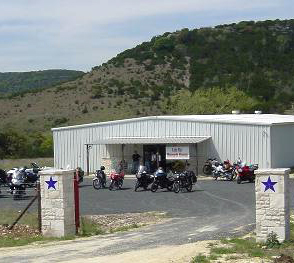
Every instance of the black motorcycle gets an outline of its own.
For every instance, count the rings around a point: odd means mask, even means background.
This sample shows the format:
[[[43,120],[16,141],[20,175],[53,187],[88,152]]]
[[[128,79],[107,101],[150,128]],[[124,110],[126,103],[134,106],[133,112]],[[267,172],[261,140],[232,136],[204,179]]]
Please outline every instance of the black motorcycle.
[[[25,193],[26,186],[25,181],[26,174],[25,172],[25,168],[21,168],[23,169],[15,170],[15,171],[12,176],[12,178],[10,184],[10,192],[13,196],[14,199],[18,199],[22,197]]]
[[[173,190],[174,178],[172,175],[167,175],[160,167],[156,172],[154,176],[154,181],[151,186],[151,190],[152,192],[156,192],[160,186],[161,189],[166,188],[170,191],[172,191]]]
[[[154,180],[154,176],[147,173],[146,168],[145,166],[140,165],[138,172],[136,174],[137,182],[136,180],[135,189],[133,190],[138,191],[136,190],[140,187],[144,188],[144,190],[147,190],[149,184],[150,185]]]
[[[24,183],[25,183],[27,187],[36,187],[36,184],[39,178],[38,174],[36,173],[25,170],[24,171]]]
[[[105,171],[104,173],[105,168],[106,167],[102,166],[101,165],[100,170],[96,170],[95,175],[95,176],[92,183],[94,188],[97,190],[101,188],[105,188],[106,186],[106,178]]]
[[[217,162],[216,158],[208,158],[203,167],[203,174],[207,175],[211,175],[212,173],[213,167],[212,167],[215,162]]]
[[[194,184],[197,182],[197,178],[194,172],[192,171],[183,171],[185,172],[177,173],[176,173],[174,181],[173,189],[175,193],[179,193],[179,191],[184,189],[185,187],[188,192],[190,192],[192,191],[193,184]]]
[[[9,185],[10,180],[9,179],[7,174],[5,170],[1,169],[0,170],[0,186],[2,185],[4,186]]]

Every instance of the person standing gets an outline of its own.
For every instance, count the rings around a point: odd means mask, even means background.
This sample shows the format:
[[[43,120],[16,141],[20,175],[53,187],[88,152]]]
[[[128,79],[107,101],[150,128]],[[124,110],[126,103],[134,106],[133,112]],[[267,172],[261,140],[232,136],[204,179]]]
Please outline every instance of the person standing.
[[[134,174],[137,173],[139,167],[140,159],[141,156],[136,152],[138,151],[134,151],[134,154],[132,156],[133,164],[132,171]]]

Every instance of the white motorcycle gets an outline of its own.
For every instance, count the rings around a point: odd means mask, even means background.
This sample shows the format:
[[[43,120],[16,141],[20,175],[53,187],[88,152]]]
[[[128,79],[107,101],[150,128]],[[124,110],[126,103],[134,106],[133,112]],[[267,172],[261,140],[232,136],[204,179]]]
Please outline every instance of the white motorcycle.
[[[25,191],[26,187],[25,182],[25,169],[23,168],[20,169],[15,169],[8,171],[8,172],[12,173],[11,177],[12,176],[10,184],[10,192],[13,196],[14,199],[18,199],[25,195]]]

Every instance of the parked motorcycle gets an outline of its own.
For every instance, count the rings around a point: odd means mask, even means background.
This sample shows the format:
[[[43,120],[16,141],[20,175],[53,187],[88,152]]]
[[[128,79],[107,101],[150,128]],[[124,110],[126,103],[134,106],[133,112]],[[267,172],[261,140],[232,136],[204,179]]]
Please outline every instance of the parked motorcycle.
[[[93,183],[92,183],[94,188],[97,190],[101,188],[105,188],[106,186],[106,178],[105,171],[104,173],[105,168],[106,167],[102,166],[101,165],[100,170],[96,170],[94,180],[93,178]]]
[[[144,190],[147,190],[149,184],[150,185],[154,180],[154,176],[147,173],[147,170],[145,166],[141,165],[140,164],[138,172],[136,174],[137,182],[136,180],[135,189],[133,190],[138,191],[136,190],[140,187],[144,188]]]
[[[206,175],[211,175],[212,173],[212,165],[216,163],[217,161],[217,159],[215,158],[208,158],[203,167],[203,173]]]
[[[154,181],[151,186],[151,190],[152,192],[156,192],[158,189],[158,187],[165,188],[166,188],[170,191],[172,191],[173,190],[174,178],[172,175],[167,175],[160,166],[159,168],[156,172],[154,176]]]
[[[23,174],[24,172],[24,182],[26,185],[26,186],[30,187],[34,187],[36,186],[36,182],[37,182],[39,178],[38,174],[31,171],[28,171],[28,169],[22,168],[20,169],[24,169]]]
[[[255,180],[255,176],[254,171],[258,169],[258,164],[248,165],[246,165],[246,163],[239,161],[236,164],[236,171],[237,175],[236,180],[237,180],[237,184],[241,184],[242,181],[248,181],[251,183],[253,183]]]
[[[193,183],[194,185],[197,181],[197,178],[194,172],[192,171],[183,171],[185,172],[177,173],[176,173],[174,182],[173,189],[175,193],[179,193],[179,191],[184,189],[185,187],[188,192],[190,192],[192,191]]]
[[[121,189],[123,184],[124,176],[124,172],[122,168],[122,165],[121,165],[115,170],[114,170],[110,173],[110,177],[111,181],[109,186],[109,190],[113,190],[114,188],[119,189]]]
[[[10,181],[8,176],[5,170],[1,169],[0,170],[0,187],[1,185],[5,186],[9,185],[9,183]]]
[[[10,184],[10,192],[13,196],[14,199],[18,199],[22,197],[25,193],[26,186],[25,181],[25,168],[21,168],[21,169],[14,170]]]
[[[231,165],[229,161],[228,160],[223,163],[215,162],[212,165],[212,176],[216,181],[218,178],[222,178],[230,181],[234,180],[236,176],[235,171],[235,167]]]

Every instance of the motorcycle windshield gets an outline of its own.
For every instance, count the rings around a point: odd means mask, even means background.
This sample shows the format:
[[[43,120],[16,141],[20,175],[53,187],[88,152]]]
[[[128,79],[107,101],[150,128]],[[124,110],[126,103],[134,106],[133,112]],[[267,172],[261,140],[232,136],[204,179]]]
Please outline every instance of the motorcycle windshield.
[[[142,172],[146,171],[146,167],[144,166],[140,166],[138,172],[140,173],[144,173]]]

